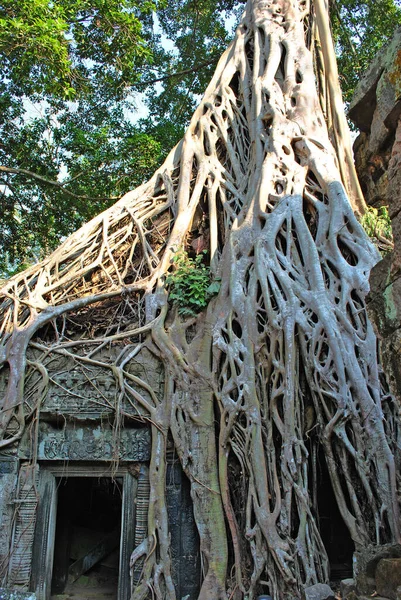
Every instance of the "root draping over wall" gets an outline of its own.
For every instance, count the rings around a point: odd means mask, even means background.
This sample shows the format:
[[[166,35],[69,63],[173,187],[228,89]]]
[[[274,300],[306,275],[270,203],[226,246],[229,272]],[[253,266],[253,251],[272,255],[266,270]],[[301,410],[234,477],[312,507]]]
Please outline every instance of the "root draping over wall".
[[[27,424],[34,424],[49,391],[51,364],[66,357],[89,379],[94,369],[115,377],[114,401],[104,398],[104,408],[115,413],[116,436],[124,420],[143,420],[151,426],[150,503],[147,537],[132,555],[132,567],[142,560],[142,575],[132,592],[132,599],[176,599],[171,575],[165,489],[165,460],[168,434],[189,480],[202,552],[203,580],[199,600],[254,597],[263,591],[278,599],[297,597],[303,587],[328,578],[328,559],[319,531],[316,452],[321,447],[339,510],[357,547],[400,539],[396,468],[399,461],[399,421],[393,399],[381,393],[376,356],[376,341],[364,307],[369,271],[379,258],[355,217],[344,191],[320,106],[314,71],[315,9],[307,0],[250,1],[232,44],[226,51],[184,138],[153,178],[71,236],[46,260],[11,279],[2,290],[2,364],[9,377],[0,418],[3,447],[17,443]],[[201,314],[184,319],[170,301],[165,284],[166,273],[174,269],[173,254],[182,247],[191,253],[193,247],[206,248],[205,260],[215,278],[221,278],[221,289]],[[163,384],[155,387],[131,365],[145,352],[158,364]]]

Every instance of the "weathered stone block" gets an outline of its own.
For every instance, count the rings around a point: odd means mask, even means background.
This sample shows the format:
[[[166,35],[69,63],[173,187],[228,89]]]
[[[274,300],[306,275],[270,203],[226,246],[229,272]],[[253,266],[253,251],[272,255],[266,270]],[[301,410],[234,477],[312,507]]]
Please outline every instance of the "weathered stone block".
[[[379,152],[384,145],[386,141],[391,133],[384,123],[384,116],[388,111],[388,106],[386,105],[378,104],[374,112],[372,120],[371,127],[369,143],[369,151],[374,155]]]
[[[376,569],[376,589],[378,594],[391,599],[392,600],[397,600],[397,588],[401,586],[401,558],[380,559]]]
[[[347,579],[341,580],[340,585],[340,590],[341,598],[343,599],[352,600],[348,598],[352,592],[355,596],[356,587],[354,579],[349,578]]]
[[[389,76],[389,72],[385,72],[380,79],[376,90],[377,106],[371,124],[371,134],[369,142],[369,149],[374,153],[379,152],[391,134],[392,129],[396,126],[399,116],[401,108],[401,104],[397,96],[397,92]],[[391,70],[395,59],[393,54],[391,61],[386,65],[387,69]]]
[[[5,588],[0,588],[0,600],[36,600],[36,594],[32,592],[22,592],[14,590],[10,590]]]
[[[330,586],[326,584],[319,583],[312,586],[305,588],[302,592],[302,600],[335,600],[335,595],[333,591]]]
[[[377,595],[371,595],[365,596],[365,595],[357,597],[357,600],[390,600],[390,599],[386,597],[380,596],[376,594]]]
[[[397,29],[390,43],[384,46],[378,53],[356,88],[349,110],[349,116],[358,126],[363,131],[369,131],[376,105],[376,103],[382,105],[382,118],[386,121],[385,124],[388,128],[393,127],[394,119],[398,119],[396,111],[399,94],[398,58],[400,49],[401,33],[401,28]]]
[[[381,341],[380,350],[380,359],[381,363],[384,367],[391,394],[392,393],[400,402],[401,400],[400,392],[401,388],[401,329],[397,329],[393,334]]]
[[[358,580],[357,587],[359,593],[362,592],[369,595],[369,596],[375,593],[376,591],[376,585],[374,577],[370,577],[363,573],[362,573],[358,576]]]
[[[376,105],[376,92],[377,84],[383,71],[380,61],[376,58],[367,72],[362,78],[357,87],[349,108],[348,115],[351,120],[355,122],[361,131],[365,132],[369,131]]]
[[[392,227],[394,243],[394,247],[392,265],[392,272],[395,275],[399,275],[401,271],[401,211],[392,219]],[[401,195],[401,173],[400,176],[400,191],[399,189]],[[401,299],[399,299],[399,303],[401,304]],[[401,170],[401,164],[400,167]]]
[[[391,156],[388,167],[388,180],[387,203],[389,207],[389,214],[392,219],[401,211],[401,118],[398,122],[395,134],[395,139],[391,151]]]
[[[385,558],[401,558],[401,544],[387,544],[380,546],[370,546],[365,549],[358,551],[354,553],[354,577],[359,594],[373,594],[376,590],[375,574],[377,566],[380,561]]]
[[[401,379],[401,272],[395,274],[393,270],[393,254],[387,256],[372,269],[370,280],[371,290],[367,299],[367,309],[377,335],[380,340],[380,360],[385,370],[391,393],[400,401]],[[399,248],[401,252],[401,242]]]
[[[348,593],[348,596],[342,596],[342,600],[361,600],[361,598],[357,593],[356,591],[352,591]]]
[[[367,307],[371,317],[377,327],[379,337],[384,338],[390,335],[396,330],[401,327],[401,276],[392,278],[391,274],[393,262],[393,255],[387,255],[384,259],[377,264],[372,270],[370,278],[370,285],[371,289],[367,299]]]

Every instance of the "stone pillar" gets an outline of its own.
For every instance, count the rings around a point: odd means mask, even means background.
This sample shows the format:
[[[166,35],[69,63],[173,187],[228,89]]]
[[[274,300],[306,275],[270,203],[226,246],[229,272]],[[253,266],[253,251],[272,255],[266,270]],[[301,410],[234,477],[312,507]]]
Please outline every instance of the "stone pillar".
[[[18,460],[13,457],[0,456],[0,461],[0,570],[1,584],[5,586],[8,568],[10,549],[14,508],[14,501],[17,484],[18,466]]]
[[[130,571],[130,557],[135,545],[136,513],[137,490],[138,484],[137,480],[131,473],[127,473],[124,477],[122,507],[122,522],[121,533],[119,573],[118,600],[127,600],[130,596],[131,592]]]
[[[53,567],[57,504],[56,477],[46,470],[41,470],[39,474],[39,479],[37,492],[38,496],[38,508],[36,516],[36,526],[33,546],[34,550],[32,560],[31,589],[35,590],[37,600],[48,600],[51,592],[51,587]]]
[[[23,464],[20,468],[18,482],[17,498],[15,500],[15,514],[8,574],[7,587],[22,591],[28,591],[30,587],[30,583],[33,549],[33,544],[36,522],[36,518],[38,502],[38,466],[33,467],[31,464]]]

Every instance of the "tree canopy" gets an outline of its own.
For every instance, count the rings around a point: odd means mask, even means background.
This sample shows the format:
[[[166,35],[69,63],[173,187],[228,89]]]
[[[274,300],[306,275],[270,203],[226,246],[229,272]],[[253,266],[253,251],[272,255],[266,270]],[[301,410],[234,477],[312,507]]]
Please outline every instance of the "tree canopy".
[[[344,97],[346,101],[350,100],[356,85],[364,71],[367,69],[375,54],[386,41],[390,39],[396,26],[401,24],[401,12],[399,0],[365,0],[361,1],[355,0],[331,0],[331,19],[334,36],[337,42],[337,54],[340,76],[340,81]]]
[[[147,179],[181,137],[244,7],[244,3],[233,0],[157,0],[144,2],[139,0],[63,0],[53,3],[43,0],[23,1],[17,5],[11,0],[5,0],[0,7],[0,52],[3,68],[0,84],[0,190],[2,194],[0,217],[2,224],[0,271],[6,275],[18,270],[52,250],[63,238],[125,193]],[[336,36],[343,90],[348,99],[359,76],[379,46],[391,35],[395,25],[401,21],[399,8],[394,0],[338,0],[331,3],[333,29]],[[147,113],[137,109],[145,104]]]

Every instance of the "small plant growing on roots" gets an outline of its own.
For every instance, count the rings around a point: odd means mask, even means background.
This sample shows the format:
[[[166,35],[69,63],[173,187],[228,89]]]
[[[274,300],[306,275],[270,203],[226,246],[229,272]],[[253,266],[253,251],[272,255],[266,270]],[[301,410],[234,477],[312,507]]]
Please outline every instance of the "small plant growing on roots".
[[[194,258],[189,257],[185,250],[180,249],[173,255],[172,262],[175,270],[167,275],[166,279],[166,283],[169,293],[169,298],[174,304],[178,306],[178,312],[182,317],[195,316],[205,308],[212,297],[217,294],[220,288],[220,284],[218,280],[211,281],[210,268],[204,264],[205,256],[207,252],[203,251]]]
[[[130,563],[141,564],[139,581],[132,588],[132,600],[177,600],[172,574],[165,489],[167,440],[171,442],[190,483],[194,515],[199,533],[203,569],[199,600],[253,599],[266,592],[276,600],[299,598],[304,587],[329,579],[329,563],[319,524],[318,462],[324,460],[337,506],[356,549],[400,540],[399,517],[400,430],[399,409],[392,397],[382,392],[376,358],[376,340],[365,309],[369,270],[380,259],[349,203],[344,187],[349,190],[354,208],[363,213],[364,204],[356,188],[348,150],[324,0],[249,0],[234,40],[223,56],[184,137],[150,181],[127,195],[64,242],[52,256],[12,279],[2,287],[0,361],[8,383],[0,414],[0,447],[15,447],[29,423],[34,429],[48,390],[49,373],[60,356],[73,361],[74,371],[92,369],[113,375],[116,388],[115,403],[107,406],[115,414],[116,432],[123,419],[147,421],[153,438],[149,469],[150,501],[146,539],[135,549]],[[207,244],[212,280],[221,277],[219,293],[208,300],[209,275],[200,258],[192,259],[172,249],[183,248],[202,213],[208,226]],[[156,364],[164,385],[155,387],[133,369],[139,357]],[[169,300],[194,317],[183,320]],[[334,132],[335,152],[330,141],[325,118]]]
[[[361,223],[365,231],[377,246],[380,252],[384,255],[394,249],[391,220],[387,208],[385,207],[376,208],[368,206],[361,219]]]

